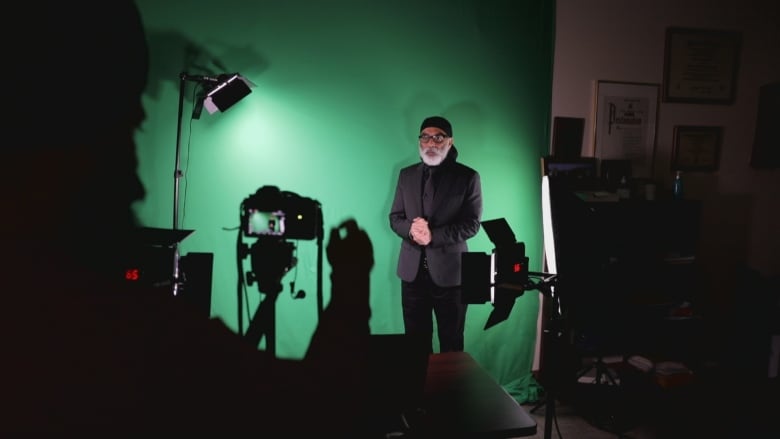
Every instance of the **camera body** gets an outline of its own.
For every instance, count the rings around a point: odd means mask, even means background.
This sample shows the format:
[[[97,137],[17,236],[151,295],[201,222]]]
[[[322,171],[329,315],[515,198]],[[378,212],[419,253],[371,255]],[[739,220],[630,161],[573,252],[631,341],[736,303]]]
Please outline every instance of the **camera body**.
[[[306,240],[314,239],[321,235],[322,225],[320,203],[310,198],[300,196],[292,192],[279,190],[277,186],[263,186],[243,201],[241,211],[241,230],[245,236],[285,239]]]

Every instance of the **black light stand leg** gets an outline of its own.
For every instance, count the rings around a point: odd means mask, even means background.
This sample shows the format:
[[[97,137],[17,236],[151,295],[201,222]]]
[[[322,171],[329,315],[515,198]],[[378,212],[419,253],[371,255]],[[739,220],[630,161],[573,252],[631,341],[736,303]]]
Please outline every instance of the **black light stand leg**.
[[[550,439],[553,427],[553,422],[556,418],[556,400],[558,396],[558,382],[561,378],[560,373],[555,372],[560,365],[560,358],[561,340],[562,332],[558,327],[559,321],[553,316],[548,317],[548,326],[544,331],[544,337],[546,346],[544,359],[546,364],[542,373],[544,379],[545,397],[545,420],[544,439]],[[553,311],[548,311],[551,315]]]
[[[556,415],[555,412],[555,402],[553,396],[548,396],[547,400],[545,416],[545,422],[544,439],[550,439],[552,430],[553,421]]]
[[[563,334],[557,296],[555,296],[550,282],[554,280],[554,276],[531,286],[531,288],[539,290],[546,299],[543,303],[543,312],[546,316],[542,339],[543,343],[541,351],[542,357],[541,377],[545,391],[545,398],[529,411],[532,413],[543,405],[545,408],[545,414],[544,439],[550,439],[556,414],[556,405],[558,381],[561,374],[557,372],[560,365],[562,355],[560,353],[562,345],[560,339]]]
[[[533,413],[543,405],[545,408],[544,439],[551,439],[552,426],[556,415],[556,393],[554,390],[555,386],[552,382],[552,379],[544,379],[545,398],[529,411]],[[544,343],[549,347],[550,339],[552,337],[548,328],[544,334],[544,338],[548,340]],[[542,372],[543,376],[546,372]]]

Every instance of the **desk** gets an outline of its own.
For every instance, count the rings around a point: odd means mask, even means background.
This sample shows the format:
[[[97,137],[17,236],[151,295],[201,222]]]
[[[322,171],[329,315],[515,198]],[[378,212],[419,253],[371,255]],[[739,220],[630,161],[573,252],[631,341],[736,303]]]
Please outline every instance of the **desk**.
[[[430,354],[422,406],[422,414],[415,420],[409,420],[415,437],[441,437],[445,435],[452,437],[493,438],[505,438],[535,435],[537,428],[536,422],[515,399],[508,394],[469,354],[464,352]]]

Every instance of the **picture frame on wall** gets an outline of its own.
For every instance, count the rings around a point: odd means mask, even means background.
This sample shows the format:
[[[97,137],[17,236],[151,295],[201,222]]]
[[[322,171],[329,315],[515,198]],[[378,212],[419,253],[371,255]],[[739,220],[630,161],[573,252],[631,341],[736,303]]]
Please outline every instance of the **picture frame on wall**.
[[[595,86],[593,141],[594,154],[600,162],[607,160],[629,160],[631,165],[631,176],[635,178],[652,178],[655,149],[660,84],[654,83],[627,82],[604,80],[597,80]]]
[[[671,171],[716,171],[719,166],[720,153],[723,131],[723,126],[685,126],[679,125],[674,127],[673,138],[673,153]]]
[[[663,101],[672,103],[731,104],[735,101],[738,69],[741,49],[742,32],[736,31],[668,27],[665,36],[665,47]]]

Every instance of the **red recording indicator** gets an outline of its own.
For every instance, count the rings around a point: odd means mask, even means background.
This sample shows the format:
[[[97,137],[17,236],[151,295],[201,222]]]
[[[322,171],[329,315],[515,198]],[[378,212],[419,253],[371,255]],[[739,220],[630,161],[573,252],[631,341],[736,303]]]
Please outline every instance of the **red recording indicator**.
[[[520,273],[522,270],[522,264],[518,263],[514,263],[516,264],[513,264],[513,272],[516,273]]]
[[[138,281],[140,278],[140,274],[141,270],[137,268],[130,268],[125,271],[125,279],[129,281]]]

